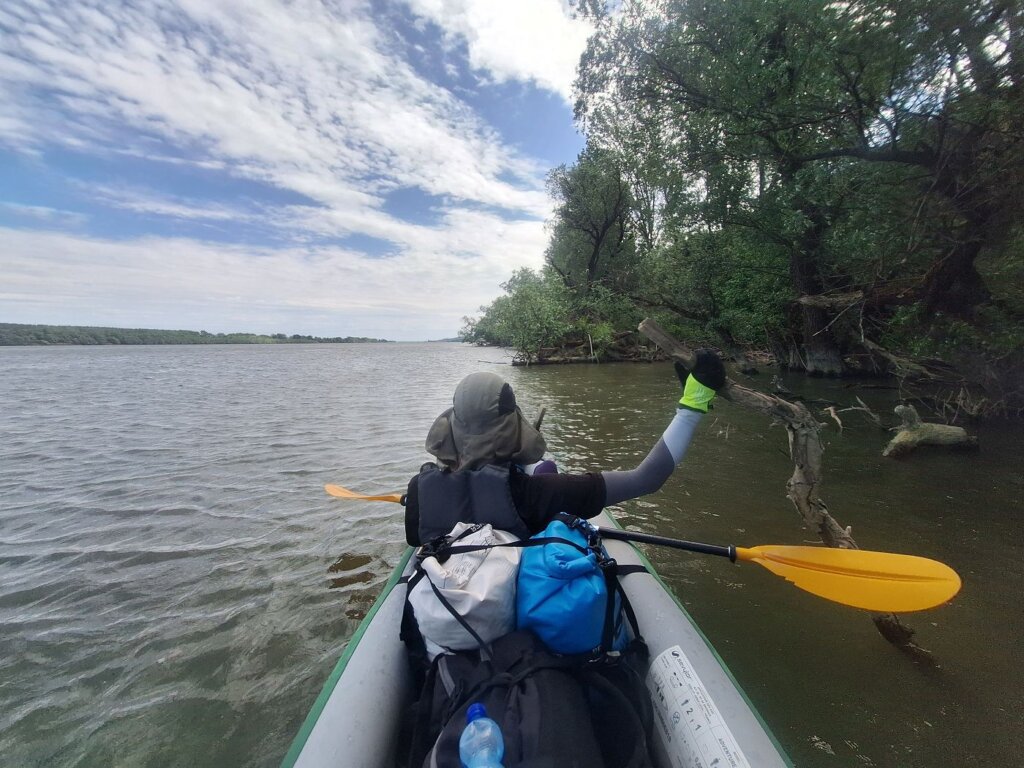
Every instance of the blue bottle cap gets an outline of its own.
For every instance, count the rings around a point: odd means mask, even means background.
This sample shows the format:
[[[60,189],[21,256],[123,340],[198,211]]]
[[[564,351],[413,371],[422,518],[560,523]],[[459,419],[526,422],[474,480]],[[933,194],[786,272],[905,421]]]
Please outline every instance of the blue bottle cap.
[[[487,713],[484,705],[478,702],[471,705],[470,706],[467,711],[466,720],[467,724],[470,723],[479,718],[486,717]]]

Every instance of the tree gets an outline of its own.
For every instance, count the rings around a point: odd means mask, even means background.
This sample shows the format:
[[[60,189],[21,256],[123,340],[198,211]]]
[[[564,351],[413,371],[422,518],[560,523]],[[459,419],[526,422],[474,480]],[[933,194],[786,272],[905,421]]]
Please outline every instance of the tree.
[[[588,145],[573,166],[560,166],[549,173],[548,188],[557,205],[551,229],[551,239],[545,256],[547,265],[561,277],[566,287],[578,295],[584,295],[597,283],[623,290],[629,283],[633,245],[629,222],[629,214],[632,202],[629,189],[612,154]]]
[[[536,359],[542,347],[558,345],[570,328],[570,305],[568,292],[559,280],[549,273],[538,273],[524,267],[501,286],[506,295],[499,297],[487,307],[481,307],[482,316],[478,319],[464,318],[465,323],[460,335],[463,340],[477,343],[513,347],[521,359],[530,362]]]
[[[594,1],[584,5],[599,26],[581,62],[577,114],[593,145],[619,152],[620,160],[639,144],[653,152],[636,167],[662,169],[656,177],[664,189],[662,214],[678,240],[704,228],[710,233],[744,227],[787,255],[793,300],[826,296],[860,286],[862,308],[882,326],[894,306],[920,303],[932,318],[944,313],[969,318],[988,300],[988,290],[976,267],[983,253],[1005,247],[1021,200],[1023,135],[1010,116],[1020,112],[1022,10],[1008,2],[915,2],[795,0],[735,0],[729,3],[668,0],[657,3],[626,2],[612,15]],[[848,335],[843,330],[849,305],[800,300],[788,332],[800,341],[804,367],[813,372],[837,372]],[[857,241],[876,247],[870,260],[852,250]],[[854,218],[867,226],[867,238],[849,225]]]

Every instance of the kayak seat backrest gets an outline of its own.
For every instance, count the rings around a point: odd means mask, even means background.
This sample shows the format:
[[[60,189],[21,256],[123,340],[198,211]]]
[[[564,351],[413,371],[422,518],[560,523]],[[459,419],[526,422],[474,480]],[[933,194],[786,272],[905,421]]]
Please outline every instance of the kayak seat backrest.
[[[489,524],[495,529],[506,531],[522,539],[528,538],[530,533],[517,511],[511,495],[508,468],[490,465],[479,469],[453,472],[440,469],[434,465],[427,465],[414,480],[416,486],[418,521],[407,521],[407,530],[414,527],[418,534],[418,543],[422,544],[449,533],[457,523]]]

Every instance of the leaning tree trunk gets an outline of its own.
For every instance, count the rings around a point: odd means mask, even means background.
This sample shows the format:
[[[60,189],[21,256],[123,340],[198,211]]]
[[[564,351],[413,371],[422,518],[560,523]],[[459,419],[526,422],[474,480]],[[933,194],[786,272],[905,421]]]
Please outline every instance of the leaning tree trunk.
[[[819,268],[819,261],[830,225],[826,211],[819,205],[806,199],[797,202],[797,209],[806,218],[808,225],[791,246],[789,261],[791,283],[799,296],[819,294],[825,292]],[[799,305],[801,324],[803,366],[809,376],[842,376],[844,369],[840,348],[830,326],[832,321],[828,312],[820,307]],[[783,172],[795,181],[797,168],[795,164]]]
[[[850,527],[843,528],[831,515],[825,503],[817,493],[821,480],[821,467],[824,450],[820,436],[820,425],[804,405],[743,387],[728,379],[726,385],[718,394],[736,404],[765,414],[785,424],[789,439],[790,455],[794,462],[794,471],[787,484],[787,494],[807,528],[816,532],[823,542],[830,547],[857,549]],[[874,614],[873,620],[879,632],[889,641],[901,649],[921,658],[930,659],[930,654],[911,640],[915,630],[901,623],[896,614]],[[644,319],[638,330],[672,357],[692,369],[696,361],[692,351],[665,331],[654,320]]]
[[[841,353],[830,332],[828,315],[823,309],[801,306],[803,333],[803,360],[806,373],[812,376],[842,376],[844,369]]]

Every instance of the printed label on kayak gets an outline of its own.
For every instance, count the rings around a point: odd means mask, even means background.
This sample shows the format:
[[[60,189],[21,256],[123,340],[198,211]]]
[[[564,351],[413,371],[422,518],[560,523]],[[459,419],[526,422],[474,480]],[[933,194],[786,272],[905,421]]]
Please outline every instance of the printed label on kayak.
[[[679,645],[663,651],[652,663],[647,676],[647,684],[654,705],[656,726],[662,735],[673,766],[677,768],[750,768],[749,764],[702,682]]]

